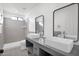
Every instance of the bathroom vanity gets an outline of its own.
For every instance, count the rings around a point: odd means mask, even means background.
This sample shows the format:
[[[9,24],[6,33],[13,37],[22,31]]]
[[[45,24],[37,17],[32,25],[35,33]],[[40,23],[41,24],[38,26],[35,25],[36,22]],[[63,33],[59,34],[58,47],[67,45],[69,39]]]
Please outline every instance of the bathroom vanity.
[[[30,55],[35,56],[79,56],[79,46],[75,45],[73,47],[71,52],[69,53],[67,53],[58,49],[55,48],[45,44],[46,43],[42,43],[38,41],[40,40],[37,38],[33,39],[29,38],[26,38],[26,47],[32,47],[33,51],[32,49],[32,54]]]
[[[30,36],[26,38],[26,47],[31,47],[31,48],[27,50],[31,51],[31,55],[36,56],[79,56],[79,4],[75,4],[73,3],[71,4],[70,4],[66,6],[59,8],[55,10],[54,9],[53,16],[53,28],[52,26],[53,30],[53,34],[52,38],[48,38],[44,39],[44,43],[43,41],[40,41],[40,38],[44,36],[44,16],[42,15],[35,18],[35,26],[36,24],[35,29],[35,34],[36,35],[31,35]],[[40,34],[38,35],[37,36],[36,34]]]

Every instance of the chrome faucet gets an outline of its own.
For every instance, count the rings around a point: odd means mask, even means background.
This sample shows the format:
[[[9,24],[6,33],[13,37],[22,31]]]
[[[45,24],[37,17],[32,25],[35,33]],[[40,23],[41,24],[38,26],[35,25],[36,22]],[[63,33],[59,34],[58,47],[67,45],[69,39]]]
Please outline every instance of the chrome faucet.
[[[44,33],[40,33],[40,35],[39,39],[42,38],[44,43],[45,43],[46,36],[45,38],[43,34]]]

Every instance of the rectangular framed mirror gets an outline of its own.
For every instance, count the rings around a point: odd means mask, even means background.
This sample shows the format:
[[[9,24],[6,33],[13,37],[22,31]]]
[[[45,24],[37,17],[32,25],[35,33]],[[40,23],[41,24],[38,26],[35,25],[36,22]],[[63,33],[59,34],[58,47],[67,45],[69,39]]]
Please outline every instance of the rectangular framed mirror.
[[[75,41],[78,41],[79,32],[78,34],[79,31],[78,28],[79,28],[78,24],[79,20],[78,22],[79,18],[79,9],[78,11],[79,7],[79,4],[75,3],[70,4],[68,5],[55,10],[54,9],[53,16],[53,36],[55,37],[59,37],[69,39],[71,39]]]
[[[35,33],[44,35],[44,15],[41,15],[37,17],[35,19]]]

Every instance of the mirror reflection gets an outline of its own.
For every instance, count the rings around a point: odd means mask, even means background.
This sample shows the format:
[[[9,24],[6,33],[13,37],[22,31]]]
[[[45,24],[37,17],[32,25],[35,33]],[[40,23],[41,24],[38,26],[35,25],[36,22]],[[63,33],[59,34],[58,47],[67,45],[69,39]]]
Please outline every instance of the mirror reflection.
[[[73,39],[75,42],[77,39],[77,34],[78,30],[77,32],[78,28],[78,4],[71,4],[69,5],[68,5],[64,7],[58,9],[54,11],[54,25],[53,32],[53,36],[58,37],[66,38],[69,39]]]
[[[41,15],[35,18],[35,32],[39,34],[44,35],[44,17],[45,16]]]

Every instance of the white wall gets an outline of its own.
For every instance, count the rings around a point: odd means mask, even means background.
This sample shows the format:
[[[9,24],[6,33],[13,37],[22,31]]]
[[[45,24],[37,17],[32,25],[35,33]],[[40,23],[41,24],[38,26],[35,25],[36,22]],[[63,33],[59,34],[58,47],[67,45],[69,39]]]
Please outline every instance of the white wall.
[[[42,15],[44,15],[44,35],[47,37],[51,38],[53,34],[53,12],[54,10],[63,6],[68,5],[65,3],[56,3],[58,4],[54,3],[44,3],[42,4],[42,3],[38,5],[40,6],[37,6],[31,10],[28,14],[28,18],[31,20],[33,20],[33,22],[30,22],[34,25],[30,25],[32,26],[28,29],[31,31],[35,32],[35,22],[34,24],[35,17]],[[26,15],[26,17],[27,17],[27,16]]]

